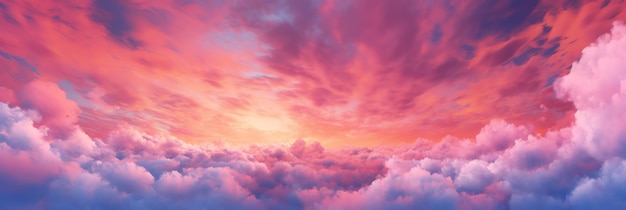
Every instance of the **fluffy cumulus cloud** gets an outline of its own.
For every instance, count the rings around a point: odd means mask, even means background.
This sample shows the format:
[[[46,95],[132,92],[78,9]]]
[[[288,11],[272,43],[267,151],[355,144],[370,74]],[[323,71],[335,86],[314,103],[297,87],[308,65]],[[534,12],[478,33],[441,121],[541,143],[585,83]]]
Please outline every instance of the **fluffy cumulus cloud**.
[[[253,145],[242,147],[227,147],[216,145],[193,145],[166,135],[148,135],[135,126],[121,125],[105,138],[90,137],[76,124],[77,108],[54,83],[33,80],[14,96],[20,101],[20,106],[0,102],[0,209],[623,209],[626,204],[626,127],[626,88],[626,25],[616,22],[612,31],[584,50],[581,59],[573,64],[570,73],[555,81],[555,90],[561,99],[573,102],[576,109],[575,119],[571,126],[538,136],[530,127],[494,120],[481,129],[474,139],[445,138],[437,142],[418,140],[408,146],[330,149],[318,144],[299,140],[290,145]]]

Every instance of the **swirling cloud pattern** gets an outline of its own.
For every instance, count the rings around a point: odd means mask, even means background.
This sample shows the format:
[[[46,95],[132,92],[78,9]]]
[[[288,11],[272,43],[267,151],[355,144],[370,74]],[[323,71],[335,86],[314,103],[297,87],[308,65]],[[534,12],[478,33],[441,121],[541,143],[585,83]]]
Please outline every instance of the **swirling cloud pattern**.
[[[7,1],[0,1],[0,100],[0,209],[623,209],[626,204],[626,67],[626,27],[623,1],[376,1],[115,1]]]

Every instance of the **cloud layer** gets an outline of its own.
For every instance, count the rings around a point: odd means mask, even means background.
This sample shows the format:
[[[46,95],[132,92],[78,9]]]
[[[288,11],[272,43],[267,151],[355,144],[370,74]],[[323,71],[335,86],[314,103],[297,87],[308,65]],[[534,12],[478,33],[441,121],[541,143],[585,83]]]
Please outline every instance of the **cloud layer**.
[[[438,142],[421,139],[407,145],[385,147],[329,149],[317,143],[309,143],[299,140],[290,145],[253,145],[242,147],[227,147],[211,144],[195,146],[168,135],[149,135],[136,126],[120,125],[104,138],[91,138],[76,122],[76,104],[68,100],[55,84],[39,80],[28,83],[22,92],[12,96],[30,102],[22,107],[0,103],[0,186],[0,209],[291,209],[578,209],[622,209],[626,204],[626,131],[626,123],[626,51],[626,25],[616,21],[611,32],[583,50],[581,59],[572,65],[571,72],[555,81],[554,89],[561,99],[571,101],[576,109],[572,125],[537,136],[529,126],[512,124],[502,120],[493,120],[481,129],[474,139],[447,137]],[[109,32],[123,43],[133,43],[126,35],[126,27],[111,27]],[[114,25],[120,20],[101,20]]]

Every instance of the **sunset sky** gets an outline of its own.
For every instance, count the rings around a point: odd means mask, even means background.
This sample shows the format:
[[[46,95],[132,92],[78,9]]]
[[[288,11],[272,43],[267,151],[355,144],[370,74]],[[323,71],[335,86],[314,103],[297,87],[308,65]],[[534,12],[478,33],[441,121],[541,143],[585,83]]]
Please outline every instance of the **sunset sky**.
[[[626,12],[625,0],[177,0],[0,0],[0,209],[324,209],[600,209],[626,209],[626,91]]]

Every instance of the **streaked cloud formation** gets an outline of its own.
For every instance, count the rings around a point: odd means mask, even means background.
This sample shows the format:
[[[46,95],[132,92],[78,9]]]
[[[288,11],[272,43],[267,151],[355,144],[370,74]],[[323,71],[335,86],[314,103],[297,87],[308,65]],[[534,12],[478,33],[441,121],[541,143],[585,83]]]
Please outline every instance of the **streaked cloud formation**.
[[[22,108],[0,103],[0,186],[0,209],[84,209],[88,208],[121,209],[405,209],[619,209],[625,206],[626,164],[626,101],[626,24],[615,22],[611,31],[583,50],[581,58],[572,64],[570,73],[555,79],[553,89],[559,99],[571,102],[575,113],[571,124],[538,136],[531,127],[502,120],[493,120],[486,124],[473,139],[465,139],[448,136],[437,142],[421,139],[407,145],[370,147],[325,148],[318,143],[309,143],[299,140],[288,146],[270,144],[227,147],[213,144],[201,145],[190,144],[168,135],[148,135],[137,126],[130,124],[120,125],[103,138],[90,137],[76,121],[78,116],[77,105],[64,97],[64,92],[58,85],[39,79],[26,83],[22,92],[3,91],[3,99],[25,103]],[[130,44],[135,43],[124,33],[112,33],[121,43]],[[45,93],[36,97],[34,93]]]
[[[571,63],[579,58],[582,49],[611,27],[613,20],[626,20],[624,1],[553,1],[489,0],[471,1],[310,1],[128,1],[114,0],[72,1],[0,0],[0,27],[4,32],[0,34],[0,99],[13,105],[29,108],[43,102],[21,94],[32,80],[56,83],[80,109],[76,118],[50,117],[59,124],[77,121],[87,134],[103,139],[121,123],[143,128],[149,134],[165,133],[195,143],[211,142],[229,145],[245,145],[251,143],[285,143],[300,138],[330,146],[369,145],[410,143],[417,138],[439,139],[449,135],[465,138],[474,137],[482,126],[497,118],[529,127],[537,134],[568,126],[572,119],[573,105],[554,98],[553,80],[566,74]]]

